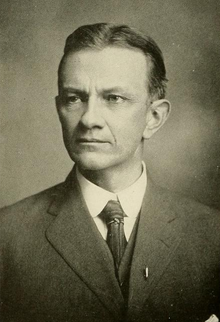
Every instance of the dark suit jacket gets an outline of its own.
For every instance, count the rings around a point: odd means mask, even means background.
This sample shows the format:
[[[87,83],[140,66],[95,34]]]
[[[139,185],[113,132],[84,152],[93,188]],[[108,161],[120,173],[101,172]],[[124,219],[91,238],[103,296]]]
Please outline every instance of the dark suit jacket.
[[[127,309],[118,283],[115,277],[113,261],[109,250],[87,210],[73,171],[64,183],[37,194],[2,210],[0,217],[0,241],[1,261],[0,274],[1,322],[39,322],[102,321],[106,322],[121,321],[135,321],[140,322],[167,321],[186,322],[205,321],[213,313],[220,317],[220,217],[218,212],[193,201],[178,196],[158,187],[149,181],[141,212],[130,271],[128,304]],[[149,275],[146,279],[144,272],[147,266]]]

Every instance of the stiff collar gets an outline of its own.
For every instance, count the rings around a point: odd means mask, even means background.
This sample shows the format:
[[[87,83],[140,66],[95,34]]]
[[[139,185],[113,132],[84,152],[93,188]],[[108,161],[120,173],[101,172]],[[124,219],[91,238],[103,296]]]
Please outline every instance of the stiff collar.
[[[89,181],[79,172],[78,167],[76,170],[76,174],[80,187],[83,196],[89,211],[92,217],[97,217],[102,211],[109,200],[118,200],[120,203],[123,210],[127,216],[133,218],[137,217],[141,208],[142,203],[147,184],[147,178],[146,167],[144,162],[142,162],[142,173],[140,177],[130,186],[116,194],[108,191],[96,185]]]

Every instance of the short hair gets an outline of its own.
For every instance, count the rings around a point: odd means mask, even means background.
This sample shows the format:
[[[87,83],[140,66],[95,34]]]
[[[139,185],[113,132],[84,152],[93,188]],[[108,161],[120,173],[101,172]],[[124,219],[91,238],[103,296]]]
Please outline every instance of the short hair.
[[[166,77],[166,69],[162,52],[154,40],[150,37],[126,25],[117,25],[109,23],[99,23],[95,24],[82,26],[77,29],[67,37],[64,49],[64,54],[60,62],[58,72],[58,84],[60,87],[62,66],[65,59],[70,53],[77,52],[88,48],[100,50],[110,46],[141,50],[150,62],[150,70],[147,76],[149,83],[149,88],[148,88],[150,95],[154,96],[158,99],[164,98],[166,93],[166,82],[168,81]]]

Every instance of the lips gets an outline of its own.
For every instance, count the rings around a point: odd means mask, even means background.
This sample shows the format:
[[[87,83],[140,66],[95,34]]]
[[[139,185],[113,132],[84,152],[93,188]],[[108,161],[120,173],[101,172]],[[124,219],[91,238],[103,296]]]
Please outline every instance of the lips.
[[[76,142],[81,143],[107,143],[107,141],[94,138],[78,138],[77,140],[76,138]]]

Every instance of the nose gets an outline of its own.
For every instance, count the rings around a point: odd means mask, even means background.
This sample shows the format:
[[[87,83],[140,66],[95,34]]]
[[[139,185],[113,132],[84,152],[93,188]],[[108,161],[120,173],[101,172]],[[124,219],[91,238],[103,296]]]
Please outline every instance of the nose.
[[[98,99],[94,98],[89,98],[85,107],[85,109],[81,117],[80,122],[85,128],[90,129],[95,128],[93,127],[101,128],[103,127],[105,122],[102,115],[102,111],[101,109],[100,102],[98,102]]]

